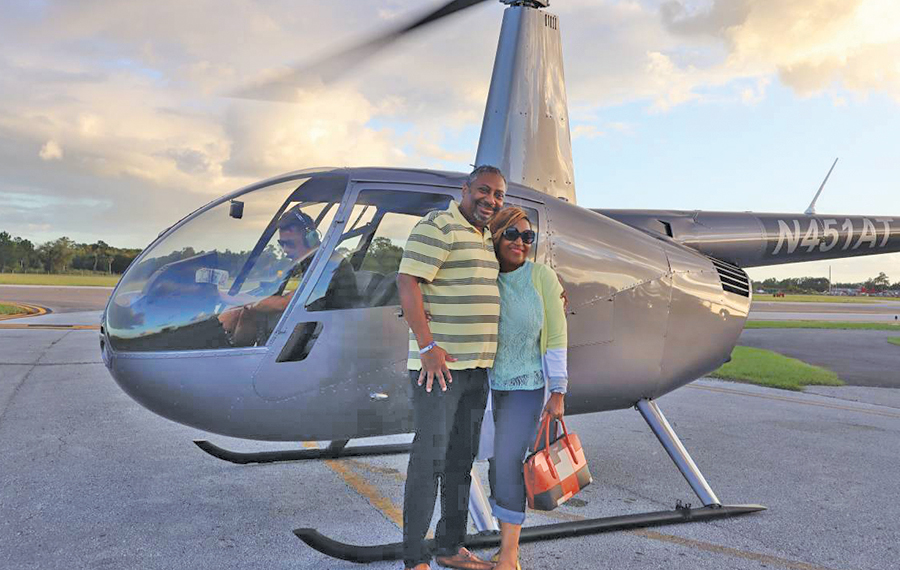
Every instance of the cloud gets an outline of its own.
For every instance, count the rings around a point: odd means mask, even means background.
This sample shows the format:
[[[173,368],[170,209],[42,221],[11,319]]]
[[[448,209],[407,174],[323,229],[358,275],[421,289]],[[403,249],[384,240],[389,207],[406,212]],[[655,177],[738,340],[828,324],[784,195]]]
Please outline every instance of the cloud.
[[[771,82],[770,77],[762,77],[757,80],[755,86],[748,87],[740,91],[740,97],[742,102],[747,105],[755,105],[761,102],[765,97],[767,89]]]
[[[571,135],[573,140],[581,138],[592,139],[606,135],[603,131],[599,130],[597,126],[588,124],[589,125],[577,125],[572,128]]]
[[[59,143],[53,140],[48,140],[41,148],[39,154],[40,158],[45,161],[54,160],[60,160],[63,156],[63,151]]]
[[[230,107],[224,119],[224,135],[233,142],[230,156],[223,166],[227,175],[263,177],[274,173],[321,165],[356,166],[369,164],[396,165],[405,157],[403,151],[393,139],[390,130],[373,128],[367,125],[375,116],[376,106],[360,94],[351,90],[333,88],[298,91],[297,103],[237,102]]]
[[[661,8],[662,19],[668,30],[680,37],[720,39],[727,47],[729,53],[721,68],[737,76],[757,76],[776,73],[780,80],[802,95],[813,95],[837,86],[862,94],[874,91],[884,91],[900,102],[900,27],[896,23],[900,17],[900,5],[892,0],[714,0],[703,9],[690,9],[681,1],[666,2]]]
[[[595,124],[579,124],[573,127],[571,135],[573,139],[593,139],[606,136],[609,132],[613,132],[629,136],[634,136],[634,131],[633,126],[627,123],[621,122],[608,122],[604,124],[602,129]]]

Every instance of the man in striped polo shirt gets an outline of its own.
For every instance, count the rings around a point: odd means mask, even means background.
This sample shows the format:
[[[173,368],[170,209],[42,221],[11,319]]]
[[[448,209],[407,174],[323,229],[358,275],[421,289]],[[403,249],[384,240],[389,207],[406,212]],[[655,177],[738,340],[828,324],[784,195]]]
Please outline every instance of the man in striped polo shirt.
[[[493,567],[462,548],[466,531],[471,473],[488,391],[487,372],[495,358],[500,301],[497,280],[499,268],[487,224],[503,204],[507,182],[498,168],[481,165],[471,173],[463,186],[460,204],[452,201],[446,210],[429,213],[414,226],[404,251],[397,278],[402,308],[410,328],[409,367],[416,434],[411,449],[404,499],[404,561],[406,568],[417,570],[429,569],[430,554],[423,543],[433,514],[439,477],[441,484],[441,517],[436,530],[436,562],[445,567],[487,570]]]

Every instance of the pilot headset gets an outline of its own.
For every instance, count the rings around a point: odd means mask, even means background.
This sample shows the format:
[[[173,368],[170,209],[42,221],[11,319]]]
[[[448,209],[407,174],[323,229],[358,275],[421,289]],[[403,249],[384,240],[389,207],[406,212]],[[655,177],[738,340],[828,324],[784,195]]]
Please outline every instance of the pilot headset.
[[[310,216],[296,208],[293,208],[285,213],[279,226],[282,227],[289,227],[298,225],[297,222],[306,230],[303,234],[303,241],[305,246],[311,250],[321,244],[321,237],[319,231],[315,228],[315,223]]]

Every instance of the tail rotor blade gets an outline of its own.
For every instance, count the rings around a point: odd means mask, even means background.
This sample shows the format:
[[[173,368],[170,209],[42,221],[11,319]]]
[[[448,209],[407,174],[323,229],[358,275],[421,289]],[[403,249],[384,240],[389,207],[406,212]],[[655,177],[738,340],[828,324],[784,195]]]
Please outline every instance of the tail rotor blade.
[[[271,101],[294,101],[297,89],[320,82],[328,83],[336,79],[353,67],[409,33],[449,16],[482,3],[487,0],[451,0],[438,8],[397,29],[346,49],[313,63],[297,66],[275,78],[242,88],[230,94],[231,97]]]

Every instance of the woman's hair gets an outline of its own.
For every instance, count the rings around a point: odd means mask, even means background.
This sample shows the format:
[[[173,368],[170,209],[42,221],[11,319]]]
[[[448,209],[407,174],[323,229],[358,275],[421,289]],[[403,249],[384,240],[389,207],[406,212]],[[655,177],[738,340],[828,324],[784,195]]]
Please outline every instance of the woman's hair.
[[[496,255],[498,253],[499,245],[502,234],[508,228],[514,225],[523,219],[530,222],[525,211],[520,208],[513,206],[509,206],[504,208],[494,216],[489,225]]]

